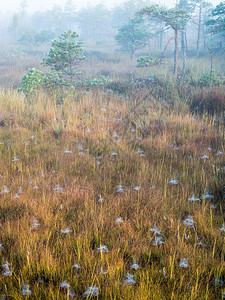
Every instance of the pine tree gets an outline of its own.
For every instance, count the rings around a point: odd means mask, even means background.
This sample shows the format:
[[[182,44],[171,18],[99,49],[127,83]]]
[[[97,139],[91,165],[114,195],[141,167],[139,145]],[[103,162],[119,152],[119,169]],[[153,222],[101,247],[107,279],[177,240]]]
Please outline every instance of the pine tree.
[[[52,70],[55,70],[59,75],[59,77],[65,80],[70,79],[71,83],[74,81],[74,77],[77,73],[77,69],[79,64],[86,59],[84,55],[83,44],[77,40],[78,34],[69,30],[61,35],[58,40],[54,40],[52,43],[52,47],[47,55],[47,57],[43,59],[43,66],[50,66]]]

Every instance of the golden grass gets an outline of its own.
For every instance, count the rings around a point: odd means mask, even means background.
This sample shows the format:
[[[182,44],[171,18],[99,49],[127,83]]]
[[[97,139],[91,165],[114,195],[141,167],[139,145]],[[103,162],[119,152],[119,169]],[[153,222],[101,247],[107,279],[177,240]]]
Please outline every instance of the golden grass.
[[[25,283],[30,285],[32,295],[26,297],[33,299],[67,299],[69,293],[59,285],[65,280],[70,283],[76,299],[80,299],[87,288],[93,285],[97,286],[100,292],[99,299],[222,299],[223,288],[212,283],[217,278],[225,279],[224,260],[224,233],[218,229],[223,225],[224,202],[224,155],[216,156],[217,150],[224,151],[223,126],[216,127],[210,119],[190,115],[184,106],[178,111],[170,112],[167,106],[147,97],[126,99],[112,94],[105,94],[100,91],[80,92],[72,99],[68,97],[61,105],[56,105],[57,99],[51,99],[41,93],[31,104],[18,93],[8,90],[0,90],[0,112],[7,126],[0,128],[0,170],[1,178],[0,191],[6,186],[11,193],[1,194],[0,209],[1,242],[0,259],[2,265],[6,260],[11,264],[12,276],[0,276],[0,295],[10,296],[14,299],[22,299],[21,286]],[[193,193],[198,197],[204,194],[206,187],[216,197],[212,200],[206,199],[193,203],[187,200]],[[154,226],[158,227],[163,236],[164,244],[153,246],[156,236],[150,229]],[[193,216],[195,223],[194,228],[184,227],[183,220],[189,215]],[[128,285],[124,282],[128,272],[135,275],[136,284]],[[188,259],[189,268],[182,268],[178,265],[184,257]],[[107,245],[109,253],[98,253],[99,245]],[[41,225],[34,230],[30,229],[33,225],[33,215]],[[180,181],[177,185],[169,185],[171,175]],[[124,193],[115,193],[119,184],[125,186]],[[136,260],[142,269],[132,270],[131,266]],[[53,191],[57,183],[63,188],[63,192]],[[23,190],[19,198],[14,198],[21,185]],[[122,217],[124,223],[114,224],[117,217]],[[137,153],[138,147],[144,152],[144,158]],[[81,267],[77,270],[72,267],[76,261]],[[61,233],[66,228],[71,229],[70,233]],[[141,186],[140,191],[134,191],[134,186]],[[204,247],[195,245],[200,239]],[[200,159],[205,154],[209,155],[209,159]],[[99,204],[99,194],[105,199]],[[16,162],[12,162],[14,156],[20,159]],[[117,152],[117,156],[111,156],[112,151]],[[67,148],[73,153],[64,153]],[[115,132],[121,137],[115,138]],[[217,207],[212,209],[211,204]]]

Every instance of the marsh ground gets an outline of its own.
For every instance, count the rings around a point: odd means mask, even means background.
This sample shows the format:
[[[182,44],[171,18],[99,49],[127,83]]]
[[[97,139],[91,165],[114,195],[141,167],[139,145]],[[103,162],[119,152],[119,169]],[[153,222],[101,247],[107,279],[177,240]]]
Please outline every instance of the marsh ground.
[[[59,99],[58,94],[50,96],[43,92],[33,99],[27,99],[10,86],[17,86],[26,67],[15,61],[9,77],[7,69],[1,76],[1,85],[7,87],[0,90],[0,113],[4,120],[0,129],[0,224],[1,228],[0,241],[1,246],[0,255],[1,270],[0,283],[0,295],[14,299],[53,299],[82,298],[89,286],[96,286],[91,291],[96,293],[98,299],[223,299],[225,294],[224,241],[225,234],[224,221],[225,170],[224,147],[224,86],[215,87],[213,92],[204,87],[183,83],[173,82],[169,64],[158,70],[156,66],[150,71],[137,71],[136,78],[159,76],[159,80],[145,85],[140,79],[135,86],[130,84],[128,72],[129,64],[104,62],[95,68],[91,67],[86,69],[98,75],[105,71],[113,70],[114,82],[106,89],[78,90]],[[198,64],[191,61],[190,69],[196,83],[208,67],[205,58]],[[218,62],[218,73],[222,75],[222,63]],[[207,107],[207,99],[218,99]],[[203,92],[208,96],[198,101]],[[201,109],[197,109],[196,100]]]

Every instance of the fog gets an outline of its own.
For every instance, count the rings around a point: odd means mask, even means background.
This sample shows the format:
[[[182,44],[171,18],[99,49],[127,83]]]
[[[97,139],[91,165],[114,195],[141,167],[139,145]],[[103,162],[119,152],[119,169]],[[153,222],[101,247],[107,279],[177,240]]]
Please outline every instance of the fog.
[[[47,1],[43,0],[30,0],[28,1],[27,2],[27,8],[28,12],[41,11],[43,11],[47,9],[51,9],[54,5],[64,6],[66,2],[66,0],[51,0]],[[0,8],[1,12],[12,11],[14,11],[19,8],[20,5],[22,1],[20,0],[9,0],[7,1],[1,1],[0,4]],[[102,1],[95,0],[87,1],[88,0],[80,1],[75,0],[73,1],[72,1],[76,8],[79,8],[87,6],[94,5],[93,6],[102,2]],[[118,0],[107,0],[103,3],[108,7],[112,7],[119,4],[120,3],[124,1]]]
[[[67,1],[67,0],[30,0],[25,2],[27,2],[27,11],[30,13],[37,11],[43,11],[47,9],[51,9],[54,5],[64,6]],[[71,0],[71,1],[77,9],[78,8],[85,7],[94,6],[98,4],[103,3],[106,7],[110,8],[123,3],[126,1],[124,0],[103,0],[105,1],[97,0],[85,0],[81,1],[77,0]],[[1,13],[10,12],[8,11],[13,12],[15,11],[19,8],[22,1],[20,0],[1,0],[0,3],[0,11]],[[161,0],[157,1],[152,1],[153,3],[156,2],[162,4],[166,6],[172,6],[176,4],[176,0],[170,0],[168,1],[164,0]],[[222,1],[218,0],[212,0],[210,1],[213,5],[217,5]]]
[[[66,0],[48,0],[50,1],[42,0],[31,0],[27,1],[27,8],[28,12],[43,11],[47,9],[51,9],[54,5],[64,6],[66,2]],[[105,6],[109,7],[109,8],[120,4],[125,1],[121,0],[105,0],[104,2],[100,0],[86,0],[82,1],[76,0],[71,1],[77,9],[78,8],[89,6],[94,6],[103,2]],[[20,6],[21,0],[9,0],[7,1],[1,1],[0,4],[0,8],[1,12],[11,11],[15,11]]]
[[[222,19],[215,22],[213,12],[219,2],[215,0],[213,4],[202,0],[179,0],[167,1],[163,0],[153,1],[160,6],[153,5],[151,9],[161,10],[160,16],[141,15],[141,9],[152,6],[153,0],[107,0],[103,2],[96,0],[82,2],[75,0],[9,0],[0,2],[0,33],[1,51],[8,56],[15,58],[27,54],[40,61],[45,53],[50,49],[52,41],[56,39],[64,33],[70,30],[76,32],[85,49],[85,53],[91,60],[93,56],[104,56],[105,61],[107,55],[117,56],[123,54],[132,60],[142,56],[157,57],[161,60],[161,56],[173,57],[174,47],[173,39],[175,39],[177,58],[179,53],[184,62],[184,70],[186,66],[186,57],[191,57],[195,55],[209,55],[209,48],[217,53],[223,51],[224,35]],[[164,13],[165,18],[161,18]]]

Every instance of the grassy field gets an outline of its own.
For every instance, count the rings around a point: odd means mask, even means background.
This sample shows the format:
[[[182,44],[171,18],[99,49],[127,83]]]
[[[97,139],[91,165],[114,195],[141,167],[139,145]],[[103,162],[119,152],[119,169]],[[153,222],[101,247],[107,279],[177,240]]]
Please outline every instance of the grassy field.
[[[168,65],[168,84],[156,85],[153,89],[137,88],[123,94],[102,89],[80,90],[66,96],[60,102],[56,95],[51,97],[42,92],[34,99],[26,99],[13,88],[0,90],[0,113],[3,119],[0,129],[0,264],[0,299],[77,299],[94,296],[98,299],[188,299],[225,299],[225,254],[224,197],[225,193],[224,118],[223,112],[218,109],[211,115],[206,111],[193,110],[189,100],[200,93],[197,87],[195,91],[186,84],[175,88],[169,74],[170,67]],[[224,86],[216,89],[209,97],[221,100],[218,107],[224,107]],[[18,81],[22,70],[11,76]],[[117,65],[115,78],[122,71]],[[199,90],[209,93],[207,87]],[[196,70],[201,67],[195,65]],[[137,76],[141,77],[140,70]]]

